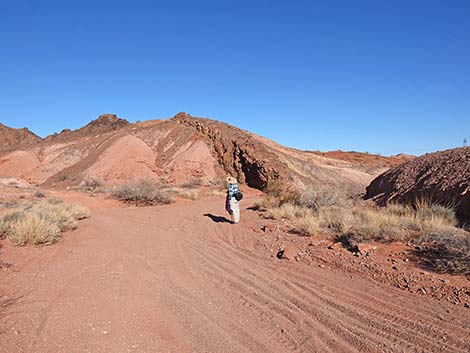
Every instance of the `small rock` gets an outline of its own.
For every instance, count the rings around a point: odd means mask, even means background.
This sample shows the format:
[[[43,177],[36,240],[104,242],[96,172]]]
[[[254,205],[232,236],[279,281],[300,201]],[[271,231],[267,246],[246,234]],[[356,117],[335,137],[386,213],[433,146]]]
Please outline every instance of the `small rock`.
[[[465,308],[469,308],[470,310],[470,303],[465,303],[464,306]]]
[[[361,243],[357,245],[358,250],[361,254],[366,255],[371,254],[375,251],[377,247],[375,245],[367,244],[365,244]]]
[[[399,269],[395,266],[392,266],[392,269],[396,271]]]
[[[328,249],[333,250],[338,250],[343,248],[342,244],[341,242],[338,242],[334,243],[329,246],[328,245]]]
[[[278,252],[278,258],[282,259],[293,260],[297,258],[299,253],[299,248],[294,244],[288,244],[283,249]],[[279,254],[281,253],[282,251],[282,253],[279,257]]]

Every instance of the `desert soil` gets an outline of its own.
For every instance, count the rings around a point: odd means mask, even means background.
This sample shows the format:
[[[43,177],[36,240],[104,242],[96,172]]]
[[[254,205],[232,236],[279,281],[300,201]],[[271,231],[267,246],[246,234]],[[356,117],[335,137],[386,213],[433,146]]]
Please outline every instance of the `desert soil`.
[[[244,222],[236,226],[225,222],[223,199],[214,197],[194,202],[184,200],[168,206],[141,208],[124,207],[113,202],[78,194],[61,194],[68,201],[78,201],[91,209],[93,217],[81,222],[77,230],[66,234],[63,240],[53,246],[37,247],[13,247],[4,240],[1,254],[0,287],[0,349],[2,353],[28,352],[32,353],[87,352],[332,352],[470,352],[470,310],[424,296],[419,296],[342,271],[267,256],[259,234],[252,229],[258,215],[251,211],[243,211]],[[256,197],[251,195],[244,203],[248,207]]]

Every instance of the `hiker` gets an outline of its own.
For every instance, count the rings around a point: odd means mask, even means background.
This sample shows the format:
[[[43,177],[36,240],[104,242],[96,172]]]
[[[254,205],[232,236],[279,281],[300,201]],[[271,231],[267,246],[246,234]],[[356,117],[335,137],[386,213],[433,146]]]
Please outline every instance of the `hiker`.
[[[239,201],[243,198],[243,194],[240,191],[237,181],[234,177],[227,177],[228,188],[226,200],[226,208],[227,212],[231,215],[231,220],[234,225],[240,221],[240,208]]]

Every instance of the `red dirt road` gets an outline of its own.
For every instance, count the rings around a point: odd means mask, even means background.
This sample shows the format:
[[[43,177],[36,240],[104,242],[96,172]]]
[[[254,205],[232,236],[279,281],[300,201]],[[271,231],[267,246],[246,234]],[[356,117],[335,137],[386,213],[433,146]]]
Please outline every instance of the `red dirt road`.
[[[256,240],[257,235],[245,224],[233,225],[215,222],[204,214],[224,216],[224,202],[215,198],[192,202],[181,202],[168,206],[143,208],[104,207],[95,199],[83,197],[83,203],[91,208],[93,218],[80,222],[78,230],[67,234],[61,242],[52,246],[36,248],[12,248],[5,240],[0,259],[13,265],[10,269],[0,271],[0,294],[7,295],[10,301],[0,309],[0,351],[5,353],[144,352],[393,352],[470,352],[470,311],[425,297],[420,297],[386,286],[380,286],[365,279],[353,278],[338,271],[268,257]],[[248,218],[254,219],[255,213],[245,212]]]

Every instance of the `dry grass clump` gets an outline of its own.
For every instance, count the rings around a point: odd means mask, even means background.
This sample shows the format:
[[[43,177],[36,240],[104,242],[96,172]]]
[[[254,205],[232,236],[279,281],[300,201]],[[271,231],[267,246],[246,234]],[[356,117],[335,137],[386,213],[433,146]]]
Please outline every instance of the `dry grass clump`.
[[[82,220],[90,217],[90,211],[86,208],[78,204],[67,204],[65,205],[66,209],[66,213],[67,211],[71,216],[73,218],[76,220]]]
[[[225,196],[227,195],[227,191],[225,190],[210,190],[207,192],[207,196]]]
[[[273,207],[268,209],[267,212],[270,217],[274,219],[283,219],[292,220],[296,218],[305,217],[311,215],[311,211],[304,207],[300,207],[296,205],[285,203],[278,207]]]
[[[0,239],[4,238],[5,237],[9,234],[11,227],[11,225],[17,221],[20,217],[22,212],[14,211],[0,217]]]
[[[353,223],[352,218],[353,218],[350,210],[342,207],[336,206],[331,206],[329,207],[324,207],[319,209],[317,214],[321,227],[329,231],[337,233],[344,233],[348,231]]]
[[[418,199],[415,203],[416,213],[416,217],[421,220],[425,223],[432,223],[437,225],[441,225],[456,226],[458,223],[454,208],[451,206],[446,206],[438,204],[434,204],[428,199]]]
[[[187,188],[191,189],[196,188],[202,186],[202,179],[200,178],[191,178],[191,179],[183,183],[182,186],[183,188]]]
[[[310,214],[311,215],[306,215],[301,217],[297,220],[296,229],[300,234],[308,236],[312,236],[318,233],[321,229],[319,220],[317,218]]]
[[[470,275],[470,233],[457,227],[458,222],[453,207],[433,203],[427,199],[416,200],[412,205],[404,205],[392,203],[383,208],[374,207],[365,203],[355,202],[335,191],[325,188],[312,189],[307,192],[296,194],[290,191],[282,197],[280,189],[273,188],[270,193],[259,203],[254,205],[255,209],[266,211],[269,217],[280,220],[289,220],[294,225],[294,229],[301,234],[310,236],[322,232],[329,232],[337,238],[348,244],[352,249],[362,242],[409,242],[417,245],[425,243],[428,250],[418,252],[423,262],[437,271]]]
[[[280,200],[273,196],[269,195],[266,195],[261,201],[257,202],[256,201],[252,207],[255,210],[266,211],[269,209],[276,208],[281,206],[281,204]]]
[[[84,180],[83,185],[83,190],[94,193],[98,193],[105,192],[105,185],[104,181],[98,178],[90,177],[88,177]]]
[[[344,206],[344,207],[352,205],[352,200],[346,194],[341,192],[336,188],[326,186],[320,187],[314,187],[300,193],[296,200],[297,204],[311,209],[316,211],[323,207],[340,206]]]
[[[457,223],[454,212],[452,208],[419,201],[415,207],[403,205],[391,204],[384,208],[376,208],[368,206],[360,206],[349,209],[343,209],[343,214],[342,219],[334,228],[336,232],[347,233],[356,242],[379,241],[385,242],[402,241],[424,242],[430,240],[430,234],[436,234],[444,232],[460,232],[461,230],[455,227]],[[335,215],[340,213],[339,210],[335,210]],[[320,215],[323,211],[324,210],[320,210]]]
[[[171,196],[168,190],[166,190],[160,185],[148,180],[141,180],[131,185],[122,185],[114,187],[111,192],[112,197],[123,202],[134,204],[138,206],[147,206],[161,204],[168,204],[172,202]]]
[[[29,206],[23,210],[10,213],[0,218],[0,234],[4,236],[8,236],[15,245],[38,244],[49,244],[58,240],[62,232],[76,228],[76,221],[82,219],[89,217],[89,211],[85,208],[76,204],[67,204],[59,199],[52,198],[43,200]]]
[[[267,202],[271,202],[273,207],[275,205],[280,206],[287,203],[298,204],[299,196],[300,196],[299,191],[290,186],[287,186],[279,180],[275,180],[273,181],[269,181],[265,189],[266,194],[268,195]]]
[[[198,190],[194,189],[187,189],[171,188],[173,189],[169,189],[169,191],[183,198],[195,201],[199,199],[200,199],[200,194]]]
[[[211,187],[215,190],[220,191],[226,191],[227,187],[227,182],[226,180],[222,178],[217,178],[219,179],[211,180],[209,183]]]
[[[61,234],[61,230],[59,226],[51,221],[50,219],[46,219],[35,213],[27,213],[16,222],[11,225],[9,236],[12,242],[16,245],[23,245],[30,244],[34,245],[43,244],[49,244],[58,240]]]

